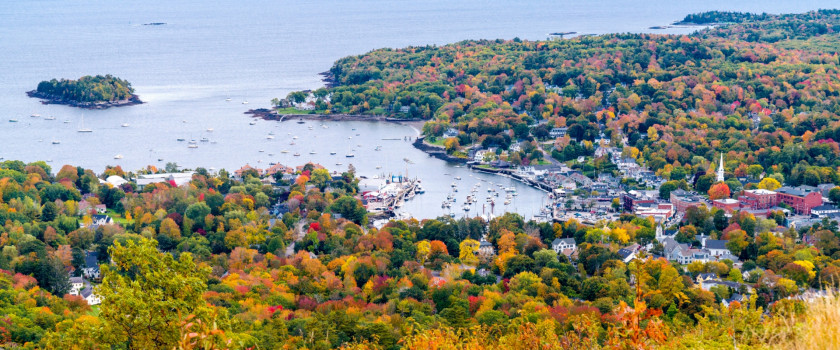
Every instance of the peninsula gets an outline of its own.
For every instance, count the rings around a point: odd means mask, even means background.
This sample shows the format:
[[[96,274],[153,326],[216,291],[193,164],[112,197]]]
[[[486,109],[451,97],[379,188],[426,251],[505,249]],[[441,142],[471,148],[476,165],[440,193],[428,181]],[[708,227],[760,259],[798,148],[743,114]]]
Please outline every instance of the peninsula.
[[[76,80],[63,79],[59,80],[40,81],[36,90],[28,91],[27,96],[42,99],[43,104],[64,104],[76,107],[95,109],[102,109],[121,106],[133,105],[143,103],[136,94],[128,81],[109,75],[97,75],[95,76],[84,76]]]

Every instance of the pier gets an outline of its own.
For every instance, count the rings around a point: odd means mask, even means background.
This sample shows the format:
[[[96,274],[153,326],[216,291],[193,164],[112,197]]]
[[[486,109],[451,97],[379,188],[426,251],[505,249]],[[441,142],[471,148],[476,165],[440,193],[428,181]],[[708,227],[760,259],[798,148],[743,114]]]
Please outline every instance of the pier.
[[[395,182],[390,184],[398,186],[397,193],[385,196],[381,201],[377,200],[369,200],[367,207],[369,212],[387,214],[387,216],[394,216],[394,211],[403,205],[408,200],[418,194],[417,191],[419,183],[419,180],[411,180],[409,179],[402,182]]]

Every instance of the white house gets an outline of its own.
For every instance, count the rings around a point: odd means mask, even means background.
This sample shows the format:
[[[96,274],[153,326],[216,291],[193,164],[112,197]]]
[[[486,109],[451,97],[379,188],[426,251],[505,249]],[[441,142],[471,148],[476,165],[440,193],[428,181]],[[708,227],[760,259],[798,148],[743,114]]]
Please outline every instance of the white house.
[[[479,249],[479,255],[485,256],[489,257],[495,255],[495,250],[492,244],[488,242],[483,238],[482,238],[480,242]]]
[[[68,293],[71,295],[79,295],[84,286],[85,282],[83,278],[81,277],[70,277],[70,281],[71,287],[70,291]]]
[[[559,253],[567,249],[576,250],[576,242],[574,238],[567,238],[563,239],[557,238],[552,242],[552,248],[555,252]]]
[[[556,128],[552,128],[549,132],[550,137],[554,138],[563,137],[565,136],[569,128],[565,127],[554,127]]]
[[[171,182],[175,184],[175,186],[181,186],[191,181],[194,172],[185,172],[181,173],[174,173],[152,174],[147,174],[137,175],[136,182],[139,190],[142,190],[146,185],[154,183],[167,182]]]
[[[82,290],[80,295],[86,300],[89,305],[97,305],[101,303],[101,299],[99,295],[95,293],[92,286],[88,284],[85,289]]]
[[[85,260],[85,267],[82,268],[82,272],[83,276],[89,279],[94,279],[99,277],[100,273],[99,263],[98,256],[96,252],[90,252],[90,251],[86,253]]]

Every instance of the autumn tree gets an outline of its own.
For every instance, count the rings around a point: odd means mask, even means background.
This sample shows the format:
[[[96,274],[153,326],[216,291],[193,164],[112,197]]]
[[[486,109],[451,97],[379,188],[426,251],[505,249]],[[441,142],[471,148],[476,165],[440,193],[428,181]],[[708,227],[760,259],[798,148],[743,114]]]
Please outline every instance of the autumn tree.
[[[466,239],[460,243],[459,248],[459,258],[462,263],[470,265],[477,265],[478,261],[477,254],[480,243],[478,241],[471,239]]]
[[[777,180],[773,178],[769,177],[766,177],[759,182],[758,187],[759,188],[773,191],[781,187],[781,183]]]
[[[720,199],[729,198],[730,194],[730,189],[726,183],[721,182],[715,184],[711,186],[708,192],[709,198],[713,200]]]
[[[102,328],[110,335],[106,339],[118,347],[129,349],[171,349],[178,339],[180,322],[190,315],[205,316],[210,312],[202,296],[207,287],[206,279],[210,272],[209,268],[196,266],[190,253],[182,253],[177,260],[171,255],[157,250],[157,241],[144,239],[138,241],[128,241],[125,246],[117,242],[108,250],[114,264],[102,266],[103,283],[96,291],[102,299],[101,312]]]

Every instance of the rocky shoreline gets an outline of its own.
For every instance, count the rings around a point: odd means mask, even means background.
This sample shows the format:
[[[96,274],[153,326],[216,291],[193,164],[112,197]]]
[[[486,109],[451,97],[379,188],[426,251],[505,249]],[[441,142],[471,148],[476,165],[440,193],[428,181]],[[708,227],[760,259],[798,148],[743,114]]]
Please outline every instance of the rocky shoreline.
[[[83,102],[63,99],[63,98],[39,92],[36,90],[25,92],[29,97],[41,99],[41,104],[59,104],[88,109],[105,109],[113,107],[118,107],[136,105],[144,103],[140,100],[138,95],[131,95],[131,97],[127,99],[114,101],[100,102]]]
[[[424,142],[425,136],[421,136],[416,138],[412,145],[416,148],[424,152],[433,157],[450,162],[462,164],[466,164],[469,160],[465,158],[460,158],[448,155],[442,147],[433,146],[428,144]]]
[[[265,120],[282,121],[295,119],[314,120],[337,121],[369,121],[394,122],[410,124],[417,123],[423,123],[426,121],[394,118],[390,118],[379,115],[353,114],[279,114],[276,110],[263,108],[249,110],[243,113]]]

